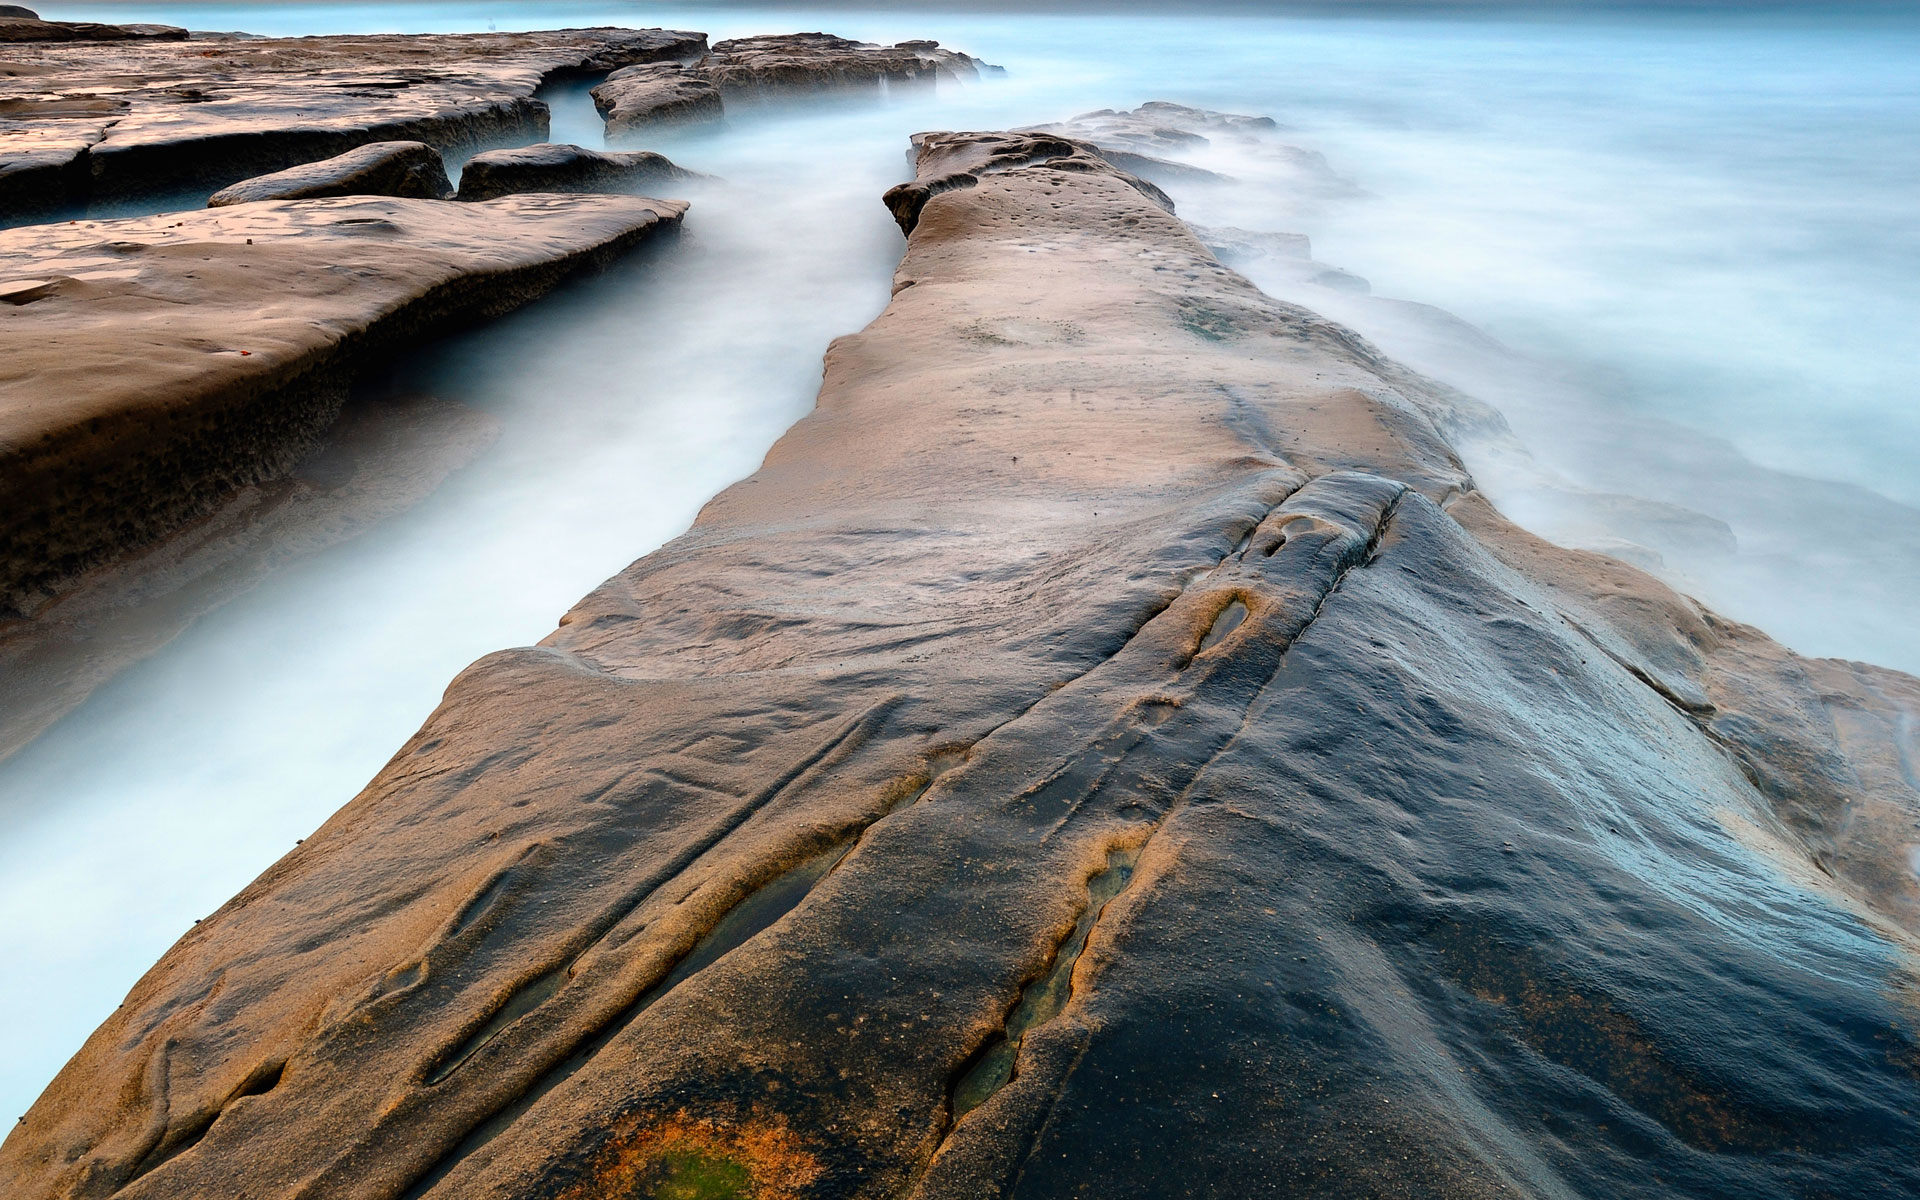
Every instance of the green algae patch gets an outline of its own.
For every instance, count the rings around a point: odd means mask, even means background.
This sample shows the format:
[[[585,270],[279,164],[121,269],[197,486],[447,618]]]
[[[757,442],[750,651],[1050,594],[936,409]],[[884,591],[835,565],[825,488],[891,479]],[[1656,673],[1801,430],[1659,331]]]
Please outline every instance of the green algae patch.
[[[559,1194],[558,1200],[797,1200],[823,1172],[819,1160],[780,1119],[751,1113],[738,1120],[693,1117],[683,1112],[670,1117],[625,1121],[573,1185]]]
[[[682,1150],[667,1153],[660,1158],[653,1169],[641,1179],[635,1193],[636,1200],[752,1200],[755,1195],[752,1174],[746,1165],[736,1160],[695,1150]]]

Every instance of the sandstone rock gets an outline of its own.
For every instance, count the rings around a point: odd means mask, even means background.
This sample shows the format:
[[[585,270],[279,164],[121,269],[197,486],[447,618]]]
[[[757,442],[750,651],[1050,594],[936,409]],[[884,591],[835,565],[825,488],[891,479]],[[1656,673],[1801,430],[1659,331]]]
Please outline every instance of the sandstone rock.
[[[829,351],[819,406],[681,537],[586,597],[544,644],[478,662],[360,798],[167,953],[0,1147],[0,1183],[32,1197],[274,1195],[492,1200],[690,1194],[696,1185],[763,1197],[1687,1197],[1817,1195],[1903,1200],[1920,1188],[1920,1094],[1910,976],[1920,894],[1905,853],[1920,803],[1902,742],[1920,712],[1920,681],[1856,664],[1799,659],[1619,563],[1531,539],[1487,505],[1433,423],[1449,400],[1342,327],[1264,296],[1220,265],[1159,202],[1082,145],[1041,135],[923,135],[920,178],[889,201],[911,232],[888,310]]]
[[[234,488],[279,476],[307,450],[337,411],[356,368],[416,337],[513,309],[577,269],[600,262],[680,219],[682,204],[611,196],[535,196],[467,206],[408,199],[337,199],[263,202],[159,217],[65,224],[0,233],[0,279],[16,281],[0,340],[7,369],[0,390],[0,610],[30,610],[77,570],[146,542],[210,508]]]
[[[410,140],[456,155],[545,137],[548,111],[534,93],[550,80],[702,54],[705,35],[675,31],[598,29],[535,33],[201,40],[183,44],[144,41],[103,46],[16,46],[0,76],[0,222],[84,204],[94,198],[198,189],[203,195],[232,183],[339,154],[370,142]]]
[[[723,119],[724,107],[718,89],[696,68],[674,63],[624,68],[590,91],[598,110],[605,121],[610,140],[637,129],[664,125],[704,123]]]
[[[43,21],[30,15],[20,16],[0,10],[0,44],[47,42],[104,42],[137,40],[186,41],[189,32],[183,28],[154,24],[131,24],[123,25],[77,22]],[[28,10],[20,9],[16,13],[25,14]]]
[[[488,200],[511,194],[531,192],[635,192],[697,177],[656,152],[601,152],[572,145],[545,143],[531,146],[485,152],[469,161],[463,170],[458,197],[461,201]]]
[[[358,195],[374,195],[426,199],[446,199],[453,193],[439,152],[419,141],[375,142],[327,159],[243,181],[218,191],[208,201],[209,208],[264,200],[286,200]]]
[[[611,138],[656,124],[714,121],[723,117],[725,103],[751,103],[778,97],[888,87],[930,86],[939,79],[972,80],[982,72],[1000,70],[963,53],[942,49],[933,41],[910,41],[887,47],[857,42],[820,32],[745,38],[719,42],[698,62],[622,69],[592,91]]]

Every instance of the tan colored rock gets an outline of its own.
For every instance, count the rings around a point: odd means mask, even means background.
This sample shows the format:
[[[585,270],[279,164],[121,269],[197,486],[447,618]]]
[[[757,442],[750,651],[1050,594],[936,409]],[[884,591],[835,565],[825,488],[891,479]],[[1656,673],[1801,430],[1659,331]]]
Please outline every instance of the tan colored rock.
[[[412,140],[453,155],[543,139],[549,124],[546,106],[533,95],[548,80],[700,55],[706,48],[705,35],[681,31],[600,29],[500,34],[339,36],[290,39],[221,38],[183,43],[126,43],[107,46],[17,45],[0,68],[0,221],[87,203],[90,199],[200,189],[203,195],[238,181],[323,159],[371,142]]]
[[[1493,512],[1438,431],[1456,402],[1338,325],[1260,294],[1089,145],[1038,135],[931,134],[919,138],[920,177],[889,201],[911,232],[887,311],[829,351],[819,405],[685,534],[583,599],[543,645],[483,659],[362,795],[162,958],[0,1148],[0,1185],[32,1197],[278,1195],[486,1200],[728,1194],[768,1197],[1432,1197],[1835,1195],[1894,1200],[1920,1187],[1911,953],[1920,897],[1904,862],[1920,800],[1906,757],[1920,683],[1863,665],[1803,661],[1615,561],[1544,545]]]
[[[618,71],[591,92],[613,138],[658,125],[721,120],[727,103],[749,104],[778,97],[899,87],[931,86],[940,79],[973,80],[983,71],[1000,71],[964,53],[943,49],[934,41],[912,41],[884,47],[821,33],[800,33],[735,39],[716,43],[707,55],[686,63],[636,66]]]
[[[625,68],[611,74],[607,80],[590,90],[598,110],[605,121],[608,138],[617,140],[620,136],[636,130],[667,125],[704,123],[724,119],[724,108],[719,91],[697,67],[678,64],[657,64]]]
[[[469,161],[463,169],[458,199],[465,201],[488,200],[511,194],[534,192],[641,192],[697,178],[696,173],[681,169],[664,156],[650,151],[604,152],[566,144],[543,144],[486,152]]]
[[[0,291],[13,306],[0,330],[0,512],[5,514],[0,570],[0,606],[29,611],[76,571],[144,543],[208,510],[234,488],[278,477],[309,449],[336,413],[355,369],[417,337],[512,310],[573,271],[601,262],[680,218],[684,205],[626,197],[548,195],[469,205],[387,198],[265,202],[156,217],[66,224],[0,232]]]
[[[210,208],[257,201],[304,199],[358,195],[376,195],[424,199],[451,199],[453,190],[439,152],[421,142],[373,142],[340,155],[232,184],[216,193],[207,201]]]
[[[41,20],[23,8],[12,12],[0,11],[0,44],[47,42],[111,42],[140,40],[184,41],[189,37],[186,28],[154,24],[108,24]],[[0,6],[12,10],[15,6]]]

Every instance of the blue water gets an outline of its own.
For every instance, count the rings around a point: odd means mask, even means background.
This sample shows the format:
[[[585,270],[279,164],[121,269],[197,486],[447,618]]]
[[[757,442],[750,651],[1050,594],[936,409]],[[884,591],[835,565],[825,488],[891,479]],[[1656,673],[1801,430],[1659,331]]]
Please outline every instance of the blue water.
[[[1007,78],[930,97],[742,117],[724,129],[665,136],[656,147],[728,182],[697,199],[685,242],[636,275],[579,289],[414,364],[418,385],[499,418],[499,445],[420,509],[269,580],[114,682],[0,771],[0,1111],[23,1107],[165,945],[348,799],[423,718],[451,674],[481,652],[542,637],[570,600],[684,526],[702,498],[743,473],[810,400],[825,342],[879,310],[898,243],[876,198],[903,171],[906,134],[927,127],[1006,127],[1159,98],[1273,115],[1355,186],[1344,196],[1302,192],[1227,146],[1202,157],[1246,181],[1235,189],[1175,189],[1183,211],[1207,222],[1310,234],[1316,258],[1367,278],[1374,292],[1458,313],[1517,353],[1493,358],[1426,342],[1389,307],[1249,265],[1261,285],[1327,311],[1500,407],[1518,442],[1467,449],[1471,465],[1502,505],[1544,534],[1635,553],[1696,595],[1805,651],[1920,668],[1920,229],[1920,17],[1829,8],[1473,15],[1359,9],[1331,16],[1074,15],[553,3],[42,4],[44,14],[281,34],[663,24],[723,35],[819,28],[878,41],[930,36],[1009,67]],[[1642,512],[1612,494],[1686,506],[1711,520],[1646,538]],[[592,117],[576,96],[556,113],[557,136],[592,140]]]

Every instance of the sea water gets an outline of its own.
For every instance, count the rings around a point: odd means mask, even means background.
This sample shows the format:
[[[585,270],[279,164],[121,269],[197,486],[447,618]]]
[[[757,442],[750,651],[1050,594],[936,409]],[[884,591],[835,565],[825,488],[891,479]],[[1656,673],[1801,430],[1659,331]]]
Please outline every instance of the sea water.
[[[745,473],[811,401],[826,341],[863,324],[883,306],[900,241],[877,197],[906,173],[906,135],[922,128],[1003,128],[1159,98],[1276,117],[1284,142],[1321,154],[1338,186],[1304,187],[1249,148],[1222,141],[1193,157],[1241,181],[1233,186],[1171,185],[1184,214],[1209,224],[1308,234],[1325,276],[1277,260],[1238,263],[1268,290],[1349,322],[1416,366],[1495,404],[1514,435],[1462,446],[1482,485],[1513,515],[1545,535],[1617,551],[1799,649],[1920,670],[1920,338],[1920,153],[1920,21],[1889,8],[1389,9],[1028,13],[972,10],[454,2],[398,4],[41,4],[44,15],[280,34],[665,25],[725,36],[816,28],[881,42],[931,36],[1009,69],[970,87],[741,113],[722,128],[680,131],[646,143],[721,181],[697,189],[684,237],[498,323],[412,355],[382,387],[462,405],[496,424],[493,446],[423,503],[345,544],[288,564],[113,681],[0,768],[0,1106],[19,1113],[164,948],[349,799],[426,716],[450,676],[485,651],[540,639],[574,598],[685,527],[706,497]],[[555,138],[596,143],[599,128],[581,92],[555,93]],[[1401,300],[1438,308],[1475,326],[1458,329]]]

